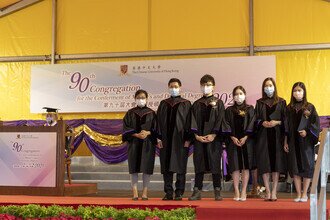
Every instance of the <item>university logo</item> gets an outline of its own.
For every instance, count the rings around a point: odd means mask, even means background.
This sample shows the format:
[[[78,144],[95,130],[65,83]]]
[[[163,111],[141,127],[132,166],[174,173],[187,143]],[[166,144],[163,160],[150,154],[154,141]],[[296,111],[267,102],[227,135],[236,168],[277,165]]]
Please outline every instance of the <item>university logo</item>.
[[[120,68],[120,75],[124,76],[125,75],[127,74],[128,69],[128,65],[121,65]]]

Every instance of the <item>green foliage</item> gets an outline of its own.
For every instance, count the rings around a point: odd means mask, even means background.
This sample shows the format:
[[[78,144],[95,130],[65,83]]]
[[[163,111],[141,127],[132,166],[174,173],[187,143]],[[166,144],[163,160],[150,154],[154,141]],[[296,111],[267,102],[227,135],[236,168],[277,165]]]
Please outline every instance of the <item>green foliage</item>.
[[[129,208],[130,209],[116,209],[112,207],[96,206],[80,206],[76,209],[70,206],[62,206],[54,205],[46,207],[38,205],[31,204],[29,205],[18,206],[16,205],[4,206],[0,206],[0,214],[6,214],[20,218],[27,219],[36,218],[40,218],[63,217],[63,216],[79,218],[84,219],[107,219],[124,220],[129,219],[146,220],[144,219],[153,220],[161,219],[168,220],[191,220],[195,219],[195,209],[191,208],[181,208],[170,210],[160,210],[156,208],[152,210],[147,208],[146,210]]]

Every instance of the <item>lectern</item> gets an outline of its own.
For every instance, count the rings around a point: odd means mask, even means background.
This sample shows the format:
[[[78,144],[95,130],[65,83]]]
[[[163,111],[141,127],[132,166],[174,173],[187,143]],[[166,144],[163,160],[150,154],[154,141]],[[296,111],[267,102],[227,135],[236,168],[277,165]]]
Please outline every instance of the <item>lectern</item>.
[[[34,195],[57,196],[64,196],[65,155],[65,125],[63,120],[59,120],[57,125],[51,127],[47,126],[30,127],[28,126],[4,126],[0,122],[0,195]]]

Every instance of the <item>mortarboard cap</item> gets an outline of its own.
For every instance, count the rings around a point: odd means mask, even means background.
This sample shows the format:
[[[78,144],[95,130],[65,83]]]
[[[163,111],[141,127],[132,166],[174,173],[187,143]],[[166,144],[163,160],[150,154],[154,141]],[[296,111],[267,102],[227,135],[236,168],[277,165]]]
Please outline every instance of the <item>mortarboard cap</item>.
[[[47,113],[58,113],[58,111],[59,109],[47,107],[43,107],[42,109],[45,109]]]

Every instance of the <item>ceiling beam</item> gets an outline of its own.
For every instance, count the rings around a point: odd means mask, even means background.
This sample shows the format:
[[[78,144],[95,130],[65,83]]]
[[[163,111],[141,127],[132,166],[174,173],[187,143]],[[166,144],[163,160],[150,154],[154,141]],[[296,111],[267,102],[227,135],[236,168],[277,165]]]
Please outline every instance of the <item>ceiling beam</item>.
[[[24,0],[20,1],[3,9],[4,10],[0,10],[0,18],[1,18],[15,12],[23,9],[39,2],[44,1],[42,0]]]

